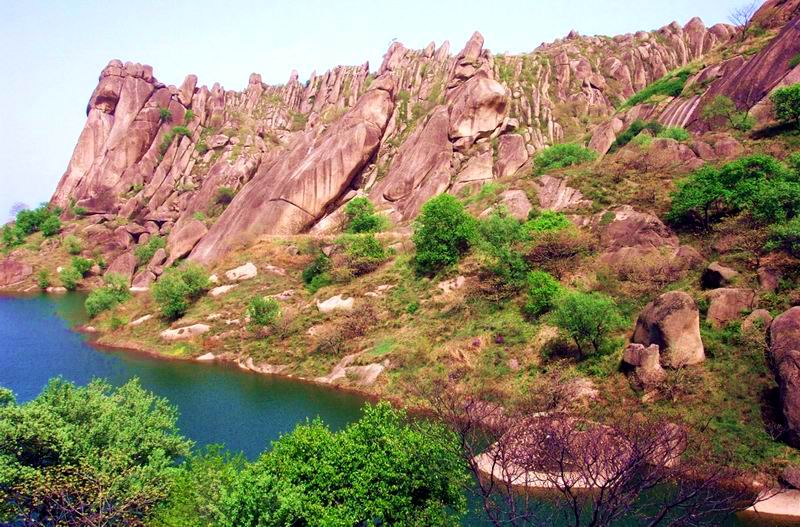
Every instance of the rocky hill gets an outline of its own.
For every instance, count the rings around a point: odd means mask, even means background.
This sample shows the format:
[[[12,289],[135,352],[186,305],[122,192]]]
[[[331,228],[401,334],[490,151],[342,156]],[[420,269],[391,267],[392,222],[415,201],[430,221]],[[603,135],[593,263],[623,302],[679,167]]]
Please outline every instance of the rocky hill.
[[[23,290],[103,287],[103,276],[119,275],[135,295],[110,302],[91,322],[101,342],[192,360],[226,360],[252,371],[290,375],[416,402],[419,388],[443,378],[478,391],[485,400],[507,404],[537,396],[558,405],[585,404],[600,417],[621,417],[639,412],[682,421],[713,436],[719,450],[750,469],[781,468],[799,457],[787,444],[800,438],[797,332],[800,316],[800,243],[792,241],[800,207],[798,132],[779,120],[770,94],[800,82],[800,0],[768,0],[755,15],[749,30],[721,24],[708,28],[698,18],[652,31],[612,37],[571,34],[521,55],[493,55],[478,32],[455,54],[447,42],[416,51],[392,43],[380,66],[339,67],[301,82],[294,72],[285,85],[268,86],[254,73],[243,92],[200,86],[192,74],[178,87],[159,84],[149,66],[110,61],[87,106],[87,122],[50,205],[61,210],[61,224],[42,210],[17,219],[23,233],[10,229],[0,270],[0,288]],[[475,220],[481,238],[449,265],[433,273],[419,273],[417,241],[410,236],[424,203],[446,193]],[[586,356],[564,330],[565,321],[534,305],[542,272],[553,288],[610,299],[607,307],[618,314],[605,346],[595,342]],[[162,314],[152,292],[190,263],[199,264],[213,279],[175,313]],[[375,207],[378,235],[353,239],[348,204]],[[271,323],[253,328],[253,306],[274,310]],[[758,182],[732,190],[723,186],[751,176]]]

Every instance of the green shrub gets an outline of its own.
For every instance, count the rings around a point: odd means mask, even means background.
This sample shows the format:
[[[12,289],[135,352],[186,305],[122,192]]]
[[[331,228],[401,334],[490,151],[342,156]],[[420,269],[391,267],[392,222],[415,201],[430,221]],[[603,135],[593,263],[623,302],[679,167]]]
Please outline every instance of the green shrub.
[[[625,146],[638,136],[644,132],[648,132],[652,135],[657,135],[663,132],[664,128],[661,124],[656,121],[647,122],[639,119],[637,119],[624,131],[620,134],[612,145],[610,151],[613,152]]]
[[[345,231],[351,233],[371,233],[378,232],[384,229],[386,224],[386,218],[380,215],[375,213],[373,204],[365,197],[355,197],[346,204],[344,212],[347,220]]]
[[[566,293],[559,297],[557,307],[554,312],[554,323],[573,340],[581,357],[585,356],[588,351],[586,344],[590,344],[594,353],[599,352],[606,341],[610,333],[619,329],[623,326],[624,322],[613,299],[599,293],[586,293],[574,291]]]
[[[163,108],[159,107],[159,117],[160,121],[164,122],[168,122],[172,120],[172,115],[171,111],[167,108]]]
[[[77,256],[72,258],[71,263],[71,267],[81,275],[82,277],[86,275],[91,268],[93,264],[91,260]]]
[[[318,420],[297,426],[293,432],[283,436],[252,465],[244,469],[230,492],[223,498],[221,527],[304,526],[413,526],[440,527],[458,525],[460,516],[466,511],[465,489],[469,482],[456,435],[446,427],[432,420],[407,418],[405,412],[393,409],[388,403],[365,406],[361,419],[338,432],[332,431]]]
[[[703,166],[686,179],[678,183],[678,188],[672,195],[671,209],[667,216],[668,221],[678,224],[698,225],[706,230],[723,216],[744,212],[748,213],[761,224],[781,223],[800,214],[800,181],[795,173],[777,160],[767,155],[757,154],[729,162],[720,168]]]
[[[48,288],[51,284],[49,271],[46,269],[41,269],[37,274],[37,284],[39,288],[43,290]]]
[[[348,268],[356,275],[364,274],[374,270],[387,259],[386,251],[380,241],[373,234],[369,234],[350,235],[343,237],[342,242],[345,246],[345,251]]]
[[[273,325],[277,320],[280,314],[280,306],[277,300],[270,297],[266,298],[258,296],[252,298],[249,303],[246,312],[247,317],[249,317],[249,324],[254,327],[263,327]]]
[[[414,233],[412,239],[416,248],[415,264],[418,274],[431,274],[443,268],[457,263],[462,255],[467,252],[476,239],[476,220],[465,211],[463,204],[450,194],[442,194],[433,198],[424,204],[414,224]]]
[[[779,121],[789,124],[793,124],[800,129],[800,83],[776,89],[770,94],[770,99],[773,104],[775,114]]]
[[[53,236],[59,233],[61,229],[61,222],[58,216],[51,215],[42,222],[40,228],[41,231],[44,236],[49,237]]]
[[[203,268],[197,265],[188,264],[182,267],[171,269],[163,274],[151,289],[151,293],[163,316],[171,321],[184,315],[193,302],[199,298],[210,286],[208,274]]]
[[[755,120],[750,116],[748,112],[740,112],[733,100],[725,96],[719,95],[705,105],[702,111],[702,117],[707,120],[724,119],[729,126],[741,131],[748,131],[754,126]]]
[[[546,148],[536,155],[534,162],[534,166],[537,173],[543,173],[547,171],[558,169],[593,161],[597,158],[597,153],[580,145],[573,143],[563,143]]]
[[[215,203],[223,205],[227,205],[231,203],[236,194],[235,190],[230,187],[222,186],[217,189],[215,196]]]
[[[22,243],[28,235],[41,231],[44,236],[50,237],[61,231],[61,223],[59,217],[62,211],[57,208],[51,210],[47,204],[44,204],[35,209],[28,209],[22,210],[16,214],[14,226],[6,225],[3,231],[3,242],[6,247],[10,247]]]
[[[82,277],[81,273],[74,268],[70,266],[62,269],[59,273],[59,278],[62,284],[67,290],[72,291],[76,290],[78,285],[81,281]]]
[[[771,230],[771,237],[766,247],[767,250],[773,250],[781,248],[796,257],[800,258],[800,216],[796,216],[791,220],[783,224],[774,225]]]
[[[76,255],[81,253],[82,249],[82,243],[80,239],[74,235],[67,235],[63,241],[63,245],[68,254],[72,255]]]
[[[537,317],[549,311],[554,307],[556,300],[561,293],[562,288],[559,282],[547,272],[537,270],[529,273],[527,277],[527,298],[523,309],[526,315],[533,318]]]
[[[194,111],[190,109],[185,112],[184,117],[184,124],[187,125],[194,119],[195,115]]]
[[[649,147],[652,144],[653,138],[652,136],[646,133],[641,133],[635,137],[631,140],[629,144],[645,149]]]
[[[152,236],[146,244],[138,245],[134,250],[134,254],[136,258],[138,265],[143,265],[147,264],[158,250],[158,249],[166,247],[166,240],[159,236]]]
[[[330,259],[325,254],[320,252],[316,258],[302,271],[302,279],[308,289],[312,294],[322,287],[332,283],[329,273],[331,266]]]
[[[24,236],[21,240],[19,231],[16,227],[9,224],[5,224],[2,230],[2,241],[3,245],[7,250],[16,246],[23,242]]]
[[[525,223],[525,229],[531,233],[535,233],[561,230],[573,227],[573,225],[564,213],[546,210],[539,213]]]
[[[789,60],[788,66],[792,69],[800,65],[800,53],[799,53],[795,55]]]
[[[168,132],[163,136],[162,142],[160,146],[160,154],[164,155],[169,148],[176,136],[191,136],[191,131],[185,126],[175,126]]]
[[[105,285],[92,291],[87,298],[85,302],[85,307],[88,314],[92,319],[103,312],[108,310],[125,301],[131,296],[128,286],[128,279],[114,273],[110,273],[104,277]]]
[[[676,97],[680,96],[688,79],[692,74],[692,70],[688,68],[684,68],[669,73],[660,79],[654,82],[631,97],[623,104],[622,109],[630,108],[639,104],[647,102],[652,98],[657,96]]]
[[[681,127],[667,127],[657,134],[657,137],[664,138],[673,139],[680,142],[685,142],[690,140],[691,136],[688,131]]]
[[[522,254],[517,248],[518,243],[526,241],[529,235],[522,224],[516,219],[509,215],[506,209],[501,207],[495,210],[491,215],[478,223],[479,245],[482,253],[486,255],[488,261],[487,267],[500,281],[503,287],[513,290],[517,290],[524,286],[529,267]]]

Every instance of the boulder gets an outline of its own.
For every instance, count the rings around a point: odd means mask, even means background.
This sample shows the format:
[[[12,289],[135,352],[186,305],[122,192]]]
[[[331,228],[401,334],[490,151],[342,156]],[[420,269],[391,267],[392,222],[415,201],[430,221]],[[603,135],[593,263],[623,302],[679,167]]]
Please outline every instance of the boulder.
[[[537,192],[539,204],[540,208],[556,211],[561,211],[572,208],[581,206],[590,205],[591,201],[585,199],[580,191],[570,187],[566,183],[564,179],[546,175],[542,175],[534,181]]]
[[[706,320],[714,327],[719,328],[732,321],[742,318],[742,312],[747,311],[753,308],[755,297],[755,292],[749,289],[735,288],[721,288],[710,291],[707,296],[710,302]]]
[[[336,295],[322,302],[317,301],[316,304],[320,312],[325,313],[329,313],[337,310],[348,311],[352,311],[354,306],[354,298],[349,298],[345,299],[342,295]]]
[[[644,345],[636,343],[631,343],[625,349],[623,353],[623,362],[633,368],[633,373],[636,383],[646,388],[654,386],[661,382],[666,378],[666,374],[660,363],[660,347],[656,344],[652,344],[646,347]]]
[[[696,364],[705,360],[704,349],[700,334],[699,321],[699,311],[692,297],[685,292],[673,291],[661,295],[646,306],[639,316],[631,341],[647,347],[656,344],[663,353],[663,359],[666,365],[675,368]]]
[[[449,127],[449,136],[451,140],[457,141],[461,148],[469,147],[479,138],[489,136],[504,120],[508,107],[508,97],[503,85],[485,75],[474,75],[448,95]]]
[[[113,274],[119,275],[125,278],[130,286],[130,284],[137,264],[136,258],[132,251],[129,251],[117,256],[111,263],[106,270],[106,275]]]
[[[168,341],[183,340],[192,338],[196,336],[204,334],[210,330],[210,326],[203,324],[193,324],[195,325],[165,330],[160,333],[161,338]]]
[[[155,252],[151,258],[147,265],[147,269],[152,271],[157,268],[163,268],[168,255],[164,248],[158,248]]]
[[[709,289],[716,289],[730,284],[731,282],[739,273],[733,269],[726,267],[715,261],[710,264],[704,271],[701,277],[701,283],[704,288]]]
[[[255,265],[248,261],[247,263],[225,272],[226,278],[231,281],[241,281],[251,279],[257,276],[258,271]]]
[[[773,320],[773,318],[767,309],[756,309],[746,317],[741,326],[742,332],[751,332],[759,328],[760,331],[766,332],[768,331]]]
[[[226,285],[218,286],[210,290],[209,294],[213,297],[217,297],[227,293],[233,289],[237,287],[237,284]]]
[[[500,205],[505,207],[513,218],[522,221],[527,220],[530,212],[533,208],[524,191],[515,189],[502,192],[499,197],[500,199]]]
[[[781,407],[787,427],[790,433],[789,439],[795,444],[800,443],[800,306],[796,306],[776,317],[770,327],[770,355],[779,386]]]
[[[0,260],[0,287],[4,287],[18,283],[24,280],[33,273],[32,267],[26,263],[20,261],[10,257]]]
[[[472,189],[479,188],[494,179],[493,170],[493,156],[491,150],[487,150],[472,157],[468,160],[456,177],[455,181],[450,191],[450,194],[459,195],[463,189],[467,188]]]
[[[144,270],[135,275],[132,281],[131,288],[132,291],[140,292],[149,290],[152,283],[155,282],[156,277],[155,274],[148,270]]]
[[[524,139],[521,135],[512,133],[503,135],[498,140],[497,159],[494,166],[494,172],[497,178],[503,178],[512,175],[525,164],[528,159],[528,154],[525,145]]]
[[[452,279],[447,280],[440,282],[437,286],[440,290],[446,294],[461,288],[466,282],[466,278],[460,275]]]
[[[756,274],[758,275],[760,288],[765,291],[772,292],[776,291],[778,289],[780,281],[780,273],[778,270],[768,267],[759,267]]]
[[[169,256],[164,266],[168,267],[173,263],[189,253],[208,231],[204,223],[196,219],[191,220],[178,226],[178,227],[172,230],[167,241],[166,251]]]
[[[148,314],[138,318],[130,323],[131,326],[138,326],[152,319],[154,315]]]

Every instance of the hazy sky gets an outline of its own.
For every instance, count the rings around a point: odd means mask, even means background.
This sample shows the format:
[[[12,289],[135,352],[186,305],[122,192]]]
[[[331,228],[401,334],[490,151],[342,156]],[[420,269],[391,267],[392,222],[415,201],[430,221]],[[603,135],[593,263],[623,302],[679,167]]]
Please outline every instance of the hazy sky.
[[[226,89],[243,89],[251,72],[259,72],[266,83],[283,83],[296,68],[304,81],[314,69],[320,73],[338,64],[360,64],[368,60],[373,70],[380,65],[381,58],[393,38],[412,48],[421,48],[431,41],[451,40],[451,50],[457,52],[475,29],[483,32],[486,47],[496,53],[530,51],[539,44],[563,36],[573,28],[583,34],[616,34],[657,28],[677,19],[681,24],[698,15],[709,25],[726,20],[729,11],[746,0],[673,0],[658,2],[635,0],[485,0],[323,1],[297,0],[252,2],[185,0],[152,1],[0,0],[0,220],[4,220],[11,205],[18,200],[32,205],[48,200],[67,164],[85,120],[85,107],[102,69],[111,58],[152,64],[156,78],[167,84],[179,84],[187,73],[197,73],[200,84],[221,83]]]

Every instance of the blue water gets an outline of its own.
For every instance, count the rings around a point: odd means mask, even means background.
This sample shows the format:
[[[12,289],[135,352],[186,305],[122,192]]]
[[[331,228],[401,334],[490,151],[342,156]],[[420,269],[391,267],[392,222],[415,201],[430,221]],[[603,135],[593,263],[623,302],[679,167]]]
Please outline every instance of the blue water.
[[[251,460],[282,434],[291,431],[297,423],[319,416],[333,429],[339,429],[357,418],[364,399],[355,395],[298,381],[249,373],[232,366],[163,360],[125,351],[102,350],[92,346],[87,337],[70,329],[84,321],[83,294],[69,294],[61,296],[0,297],[0,385],[10,388],[21,402],[35,397],[52,377],[60,376],[81,385],[101,377],[118,386],[137,376],[145,388],[168,399],[180,411],[179,426],[182,433],[200,445],[222,443],[232,450],[244,452]]]

